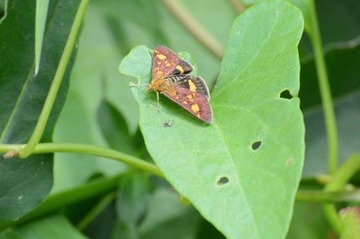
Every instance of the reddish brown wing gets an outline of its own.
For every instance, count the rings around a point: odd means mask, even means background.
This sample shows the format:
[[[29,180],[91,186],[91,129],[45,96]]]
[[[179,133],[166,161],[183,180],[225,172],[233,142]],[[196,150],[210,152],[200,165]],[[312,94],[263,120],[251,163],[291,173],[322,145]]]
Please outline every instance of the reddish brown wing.
[[[204,95],[209,101],[210,97],[210,96],[208,88],[206,85],[205,81],[200,77],[199,76],[195,77],[191,75],[187,75],[189,76],[183,77],[176,83],[180,84],[183,87],[189,89],[192,91],[197,92]]]
[[[177,56],[176,54],[166,47],[160,45],[155,48],[153,57],[152,80],[147,90],[150,91],[152,90],[163,93],[167,97],[178,104],[201,120],[208,123],[212,122],[212,111],[208,101],[210,97],[207,86],[201,77],[195,77],[190,74],[193,69],[191,65]]]
[[[152,78],[154,79],[158,79],[159,77],[159,72],[161,72],[162,77],[166,77],[174,75],[185,74],[189,74],[193,69],[191,65],[177,56],[173,51],[166,47],[161,45],[160,45],[155,48],[153,56]]]
[[[175,102],[198,118],[203,121],[208,123],[212,122],[212,111],[208,100],[209,96],[207,88],[203,80],[199,77],[194,77],[190,75],[186,75],[185,77],[175,77],[176,81],[171,83],[172,88],[164,88],[162,93],[170,99]],[[166,80],[172,80],[171,78]]]

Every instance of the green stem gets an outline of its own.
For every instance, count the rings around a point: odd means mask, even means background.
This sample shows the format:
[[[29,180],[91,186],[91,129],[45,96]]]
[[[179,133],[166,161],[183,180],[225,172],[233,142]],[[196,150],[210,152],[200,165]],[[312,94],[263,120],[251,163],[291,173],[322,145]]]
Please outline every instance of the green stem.
[[[215,55],[218,59],[222,58],[224,51],[223,46],[200,24],[199,24],[186,8],[177,0],[161,0],[167,8],[190,33],[197,39]]]
[[[19,150],[19,155],[21,158],[25,158],[29,156],[39,142],[42,136],[50,115],[53,106],[57,95],[58,90],[60,86],[65,72],[73,50],[82,21],[86,11],[86,8],[88,4],[88,0],[82,0],[80,4],[66,44],[56,72],[47,97],[38,121],[33,133],[25,147]]]
[[[331,94],[324,56],[323,51],[320,33],[318,25],[314,2],[310,1],[312,5],[309,9],[309,17],[311,29],[309,31],[309,35],[313,45],[314,49],[315,60],[319,85],[323,108],[325,119],[326,128],[328,144],[328,170],[330,174],[334,174],[337,168],[338,152],[338,137],[337,132],[336,121]]]
[[[360,154],[356,154],[358,155],[353,155],[345,161],[343,165],[339,169],[334,176],[326,186],[325,189],[326,192],[332,192],[340,190],[344,188],[346,184],[357,171],[360,170]],[[323,207],[329,221],[335,230],[340,234],[341,230],[341,220],[338,215],[337,211],[334,204],[326,203]]]
[[[326,130],[327,134],[328,148],[328,171],[332,176],[336,171],[337,167],[338,153],[338,149],[336,121],[331,94],[323,51],[321,38],[316,15],[315,5],[313,1],[310,1],[311,5],[309,9],[309,17],[310,23],[309,36],[312,42],[314,49],[315,61],[317,72],[318,80],[322,102],[325,119]],[[337,214],[334,204],[326,203],[323,207],[325,213],[330,223],[334,229],[339,233],[341,229],[341,222]]]
[[[35,154],[46,153],[61,152],[84,153],[113,159],[119,161],[123,162],[129,165],[151,173],[160,177],[164,177],[163,173],[154,165],[145,161],[132,156],[117,151],[96,146],[81,144],[76,144],[54,143],[39,143],[34,149],[32,153]],[[10,145],[0,144],[0,152],[7,152],[11,150],[17,150],[25,145]]]
[[[360,203],[360,199],[358,195],[360,194],[360,190],[358,189],[354,189],[356,190],[342,190],[334,192],[325,192],[322,190],[298,190],[296,196],[296,201],[300,202],[321,203],[330,203],[343,202]]]
[[[91,211],[85,216],[82,219],[77,225],[77,229],[81,231],[85,229],[101,212],[103,212],[106,207],[115,199],[116,195],[114,192],[109,194],[108,194],[103,197]]]
[[[244,11],[246,7],[244,6],[246,5],[241,2],[237,0],[228,0],[228,1],[230,4],[235,10],[237,14],[239,14],[243,12]]]
[[[334,191],[343,189],[347,183],[360,168],[360,154],[354,154],[347,159],[339,169],[334,176],[325,187],[325,191]]]

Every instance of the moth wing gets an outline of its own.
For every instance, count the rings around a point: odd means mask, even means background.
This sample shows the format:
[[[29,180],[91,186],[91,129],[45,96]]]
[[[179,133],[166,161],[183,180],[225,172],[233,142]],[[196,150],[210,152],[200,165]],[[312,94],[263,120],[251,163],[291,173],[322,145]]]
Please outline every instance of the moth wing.
[[[175,75],[188,74],[193,71],[193,68],[189,63],[182,59],[176,54],[171,50],[164,46],[160,45],[155,48],[153,56],[153,61],[152,74],[153,78],[159,78],[158,74],[161,73],[161,77],[165,77]]]
[[[204,80],[200,77],[199,76],[195,77],[191,75],[189,75],[186,77],[179,78],[178,82],[177,83],[181,85],[183,87],[189,89],[192,91],[197,92],[204,95],[209,101],[210,97],[210,96],[208,88]]]
[[[174,91],[168,91],[166,90],[162,92],[164,95],[182,107],[201,120],[208,123],[212,122],[212,111],[207,96],[201,93],[194,91],[192,91],[188,88],[186,88],[181,85],[174,85]]]

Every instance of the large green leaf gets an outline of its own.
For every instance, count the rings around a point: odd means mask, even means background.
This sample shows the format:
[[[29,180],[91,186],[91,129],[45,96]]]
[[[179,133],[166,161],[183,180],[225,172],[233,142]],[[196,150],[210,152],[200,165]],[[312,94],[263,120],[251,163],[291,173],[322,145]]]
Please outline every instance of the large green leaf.
[[[272,1],[257,4],[250,8],[234,21],[229,37],[218,80],[212,92],[212,103],[214,114],[214,122],[210,125],[202,123],[178,106],[163,97],[160,98],[160,112],[156,106],[156,98],[154,93],[148,93],[141,87],[132,87],[133,93],[140,106],[140,124],[149,152],[175,189],[189,199],[202,215],[218,228],[227,238],[283,238],[287,231],[291,217],[294,198],[300,178],[304,155],[304,125],[297,95],[299,90],[299,64],[297,47],[303,28],[301,12],[290,4],[282,1]],[[150,82],[151,62],[151,55],[146,47],[141,46],[134,49],[121,63],[120,69],[122,73],[136,78],[141,84]]]
[[[0,117],[0,142],[4,144],[21,143],[26,143],[33,131],[36,124],[45,99],[51,84],[67,39],[78,5],[78,1],[66,3],[62,1],[50,1],[49,12],[43,44],[41,62],[38,75],[34,75],[34,47],[35,1],[29,0],[15,0],[8,2],[7,13],[0,25]],[[52,154],[32,156],[26,159],[11,158],[7,159],[0,158],[0,222],[18,218],[35,207],[50,191],[52,184]],[[65,99],[68,83],[69,67],[58,96],[42,139],[43,143],[51,141],[52,131]]]

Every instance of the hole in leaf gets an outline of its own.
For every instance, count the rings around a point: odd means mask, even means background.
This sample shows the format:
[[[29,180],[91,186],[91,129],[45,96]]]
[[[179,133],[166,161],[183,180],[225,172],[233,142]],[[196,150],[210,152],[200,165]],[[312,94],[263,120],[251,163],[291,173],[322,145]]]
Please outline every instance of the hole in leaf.
[[[220,186],[224,185],[228,183],[229,183],[229,178],[225,176],[221,177],[217,182],[217,185]]]
[[[257,150],[261,145],[261,141],[257,141],[252,144],[252,148],[253,150]]]
[[[280,97],[284,99],[291,99],[294,97],[290,94],[289,90],[285,90],[280,93]]]

